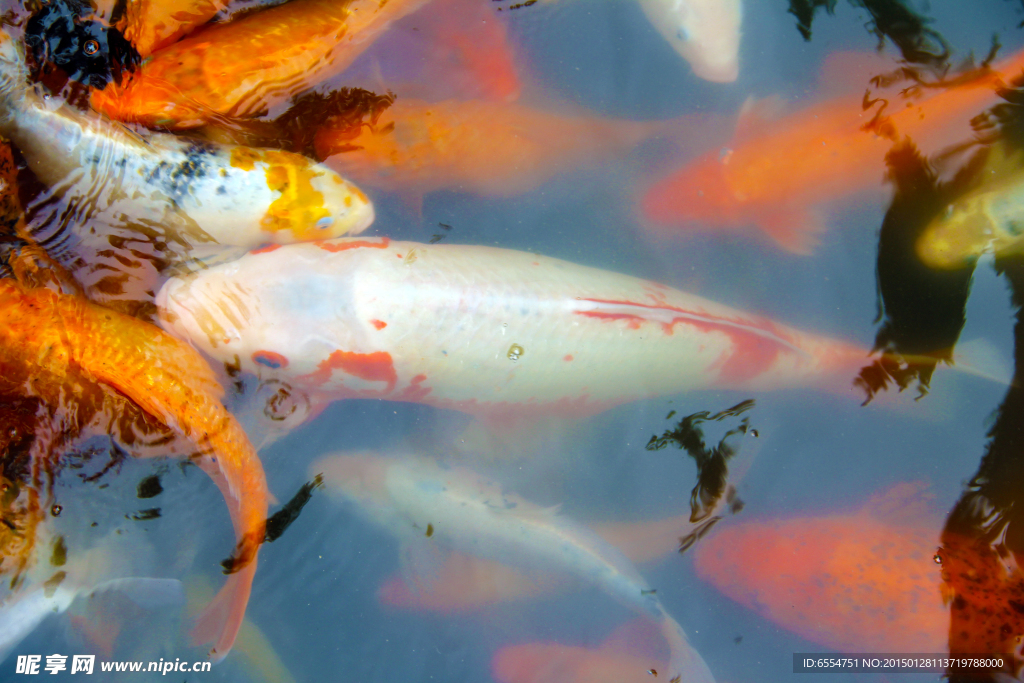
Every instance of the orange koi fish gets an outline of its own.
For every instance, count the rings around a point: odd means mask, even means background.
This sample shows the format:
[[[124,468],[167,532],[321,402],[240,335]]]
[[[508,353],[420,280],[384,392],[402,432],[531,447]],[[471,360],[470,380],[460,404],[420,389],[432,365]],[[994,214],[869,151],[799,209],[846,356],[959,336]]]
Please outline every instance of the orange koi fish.
[[[242,118],[259,115],[333,74],[340,73],[392,23],[422,5],[426,0],[296,0],[223,24],[215,25],[156,52],[122,85],[112,84],[92,94],[91,106],[115,119],[174,129],[197,128],[218,115]]]
[[[865,110],[861,96],[850,96],[815,104],[772,123],[752,123],[750,111],[743,112],[734,140],[723,148],[716,148],[655,183],[640,199],[641,214],[649,221],[664,228],[684,225],[738,229],[756,226],[789,251],[805,254],[813,250],[822,227],[815,217],[814,206],[833,202],[879,184],[885,173],[885,156],[895,141],[909,136],[920,148],[937,149],[971,136],[970,120],[985,107],[998,101],[997,89],[1019,73],[1024,63],[1024,50],[977,77],[921,99],[893,104],[892,110]]]
[[[228,653],[242,622],[256,568],[258,548],[264,539],[269,494],[260,460],[239,424],[219,400],[223,391],[205,360],[188,345],[173,338],[148,323],[97,306],[79,298],[44,289],[26,289],[12,280],[0,280],[0,307],[5,323],[0,329],[0,343],[5,363],[26,372],[30,378],[24,388],[31,396],[35,390],[34,377],[80,375],[88,381],[109,386],[170,427],[190,439],[199,450],[194,461],[212,478],[228,503],[238,542],[228,570],[232,572],[222,590],[200,617],[193,633],[198,642],[215,642],[211,655],[218,660]]]
[[[553,177],[593,163],[617,159],[647,139],[690,124],[698,130],[697,121],[647,122],[564,116],[516,105],[481,101],[449,101],[434,103],[400,98],[370,123],[355,127],[346,120],[342,126],[327,124],[317,132],[314,141],[317,157],[333,168],[344,169],[367,184],[387,190],[420,194],[443,189],[469,191],[488,196],[510,197],[535,189]],[[702,133],[708,134],[705,122]]]
[[[506,646],[497,651],[492,660],[492,673],[497,683],[651,683],[661,673],[667,681],[666,654],[651,646],[658,642],[657,634],[640,620],[626,624],[618,629],[596,649],[545,642],[528,643]]]
[[[913,520],[913,514],[904,525],[894,525],[892,518],[907,513],[899,505],[916,491],[914,485],[904,484],[874,498],[859,513],[749,522],[720,529],[697,545],[695,565],[698,574],[732,599],[804,638],[841,652],[947,652],[950,614],[943,601],[941,568],[935,561],[939,540],[939,524]]]
[[[211,19],[228,4],[228,0],[128,0],[124,17],[118,26],[143,58],[169,44]]]

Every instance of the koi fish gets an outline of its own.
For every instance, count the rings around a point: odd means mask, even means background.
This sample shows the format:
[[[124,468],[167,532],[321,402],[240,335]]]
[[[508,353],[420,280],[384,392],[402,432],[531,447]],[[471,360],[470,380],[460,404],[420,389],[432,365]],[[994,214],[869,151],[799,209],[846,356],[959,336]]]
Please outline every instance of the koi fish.
[[[0,132],[16,144],[32,170],[66,206],[59,220],[76,224],[101,215],[114,227],[133,224],[167,226],[188,244],[205,242],[252,247],[263,243],[302,240],[362,231],[373,221],[373,208],[363,193],[329,169],[305,157],[281,151],[214,145],[165,134],[137,136],[124,127],[49,101],[25,83],[27,72],[21,52],[9,35],[0,32]]]
[[[667,612],[626,557],[580,525],[517,496],[465,469],[445,469],[421,459],[396,459],[362,454],[329,456],[313,464],[310,472],[323,473],[326,484],[354,503],[376,523],[400,536],[408,548],[412,543],[440,545],[533,570],[550,567],[598,587],[624,605],[656,622],[671,651],[669,667],[672,676],[683,675],[686,680],[709,683],[714,680],[702,658],[690,645],[682,628]]]
[[[982,184],[959,197],[947,206],[944,212],[933,219],[918,239],[916,250],[922,262],[933,268],[952,269],[968,267],[985,253],[991,252],[1000,257],[1021,253],[1024,248],[1024,173],[1021,169],[1021,153],[1008,154],[1004,146],[1000,144],[992,146],[981,174]]]
[[[534,598],[568,588],[567,582],[556,576],[538,578],[501,563],[458,553],[450,553],[429,584],[411,589],[401,576],[391,576],[377,592],[382,603],[399,608],[437,611],[447,613],[474,610],[490,605],[508,601]],[[687,514],[676,517],[650,522],[605,524],[592,526],[594,533],[611,546],[617,548],[634,564],[649,562],[678,550],[679,537],[694,527]]]
[[[718,529],[696,546],[695,567],[698,575],[732,599],[802,637],[841,652],[947,652],[950,623],[949,608],[944,606],[941,569],[936,562],[940,524],[913,518],[921,514],[913,506],[914,485],[903,484],[871,499],[859,513],[749,522]],[[902,516],[907,522],[893,523]]]
[[[193,635],[199,642],[216,641],[211,654],[219,660],[228,653],[243,619],[257,563],[258,548],[264,539],[269,495],[261,461],[240,426],[219,400],[223,391],[205,360],[187,344],[174,339],[153,325],[103,308],[82,299],[44,289],[27,289],[11,280],[0,280],[0,307],[5,319],[0,331],[0,347],[6,364],[26,369],[29,376],[79,374],[88,380],[114,388],[148,413],[191,440],[199,450],[193,460],[216,483],[228,505],[238,541],[230,567],[231,574],[218,596],[199,619]],[[32,396],[35,382],[26,382],[25,391]]]
[[[312,85],[344,70],[396,20],[420,7],[426,0],[296,0],[223,24],[215,25],[156,52],[121,85],[114,83],[92,93],[90,100],[93,108],[116,120],[140,123],[147,126],[180,129],[199,127],[218,115],[240,118],[258,116]]]
[[[494,418],[521,416],[584,417],[630,401],[711,387],[763,390],[821,384],[838,372],[855,374],[865,352],[845,343],[804,333],[660,284],[534,254],[481,246],[441,245],[343,238],[250,251],[238,260],[166,282],[156,298],[163,326],[221,362],[240,363],[240,369],[306,393],[313,404],[344,398],[372,398],[413,402]]]
[[[56,554],[50,562],[38,562],[22,583],[9,593],[0,603],[0,662],[4,661],[18,645],[50,615],[64,613],[78,597],[93,597],[103,592],[114,591],[120,592],[142,607],[174,606],[184,604],[184,592],[180,582],[174,579],[131,577],[140,567],[140,549],[138,543],[128,544],[122,536],[110,534],[94,547],[67,557]],[[64,542],[61,537],[53,537],[52,541]],[[53,547],[53,543],[42,543],[45,548]]]
[[[126,38],[130,41],[141,56],[145,57],[175,41],[211,19],[227,6],[229,0],[129,0],[126,5],[124,17],[118,24]]]
[[[699,129],[698,121],[643,122],[558,115],[518,105],[481,101],[447,101],[436,103],[400,98],[368,124],[354,126],[348,121],[333,126],[329,120],[313,137],[317,157],[341,173],[350,174],[362,184],[388,190],[422,194],[442,189],[470,191],[489,196],[510,197],[538,188],[554,176],[594,163],[618,159],[646,140],[689,126]],[[704,124],[702,134],[709,134]]]
[[[999,99],[995,91],[1016,75],[1024,65],[1024,50],[980,76],[917,101],[904,101],[893,113],[865,111],[862,96],[848,96],[808,106],[774,122],[756,122],[752,106],[745,106],[732,143],[707,153],[653,184],[639,201],[643,217],[664,229],[684,224],[739,229],[754,225],[775,240],[783,249],[804,254],[811,252],[822,229],[813,209],[879,184],[885,173],[885,157],[895,141],[910,136],[918,146],[939,148],[971,136],[970,121],[980,110]]]
[[[677,53],[689,62],[695,74],[703,79],[714,82],[734,82],[738,76],[740,35],[742,8],[741,0],[638,0],[643,11],[653,26],[664,37]]]

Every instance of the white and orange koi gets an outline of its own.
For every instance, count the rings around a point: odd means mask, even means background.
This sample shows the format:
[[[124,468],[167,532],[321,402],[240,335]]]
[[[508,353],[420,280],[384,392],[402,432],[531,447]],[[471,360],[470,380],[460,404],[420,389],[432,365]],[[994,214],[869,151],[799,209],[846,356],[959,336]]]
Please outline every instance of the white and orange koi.
[[[275,150],[216,145],[165,134],[139,135],[98,115],[87,115],[42,95],[26,83],[27,69],[21,51],[10,36],[0,30],[0,132],[20,150],[34,174],[51,188],[44,202],[56,197],[63,203],[60,220],[74,226],[95,219],[113,226],[162,226],[190,245],[202,242],[251,247],[268,242],[283,242],[331,237],[363,230],[373,222],[373,208],[363,193],[328,168],[302,155]]]
[[[525,252],[480,246],[432,245],[376,239],[344,238],[253,250],[236,261],[168,281],[157,296],[163,326],[219,360],[241,364],[241,369],[305,392],[313,403],[345,398],[371,398],[415,402],[490,417],[540,416],[583,417],[635,400],[706,388],[764,390],[818,384],[857,367],[867,354],[850,344],[808,334],[661,284]]]

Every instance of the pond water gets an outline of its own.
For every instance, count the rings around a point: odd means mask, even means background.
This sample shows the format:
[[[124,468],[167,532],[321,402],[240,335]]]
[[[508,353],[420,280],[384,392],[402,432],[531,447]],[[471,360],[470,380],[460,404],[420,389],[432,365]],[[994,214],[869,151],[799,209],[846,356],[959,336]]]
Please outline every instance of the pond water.
[[[822,680],[836,673],[794,673],[794,653],[998,654],[1011,675],[1019,674],[1024,586],[1018,566],[1021,426],[1015,377],[1013,286],[1024,283],[1011,248],[944,270],[922,265],[912,242],[961,185],[989,190],[1015,214],[1014,113],[1020,90],[996,94],[979,67],[998,38],[995,68],[1024,48],[1024,6],[1014,1],[820,4],[805,38],[785,0],[744,1],[738,75],[731,83],[705,80],[665,41],[633,0],[542,2],[512,10],[509,2],[466,1],[432,13],[429,3],[399,19],[347,67],[302,80],[322,94],[347,86],[395,95],[393,112],[408,101],[481,100],[494,107],[461,123],[496,141],[494,154],[463,173],[426,156],[420,175],[336,158],[338,172],[368,195],[376,216],[360,238],[396,251],[475,244],[524,252],[654,281],[764,319],[855,346],[859,362],[803,378],[797,370],[761,383],[724,382],[725,369],[644,350],[639,334],[684,336],[685,322],[602,308],[614,335],[572,340],[577,355],[596,348],[595,376],[618,365],[642,368],[616,388],[612,407],[565,420],[548,407],[522,417],[514,405],[486,414],[418,401],[344,398],[291,387],[285,420],[268,419],[268,401],[275,365],[257,360],[225,373],[221,346],[205,357],[227,389],[225,400],[258,450],[270,494],[269,515],[285,508],[302,510],[281,536],[262,546],[242,629],[230,654],[209,671],[168,673],[175,681],[609,681],[704,680],[697,664],[672,672],[661,620],[676,620],[716,681]],[[0,631],[20,634],[16,601],[53,575],[55,538],[65,539],[68,575],[81,582],[78,600],[10,643],[1,678],[14,681],[18,656],[96,654],[99,679],[158,680],[163,674],[100,672],[101,661],[205,661],[210,645],[190,643],[191,619],[226,581],[220,567],[236,541],[221,493],[180,446],[127,444],[121,431],[65,421],[63,436],[36,424],[35,470],[26,475],[24,445],[5,440],[5,478],[39,492],[40,522],[19,532],[37,538],[20,583],[7,560]],[[201,253],[212,265],[144,272],[139,290],[105,290],[90,263],[112,263],[111,242],[75,226],[29,152],[13,145],[29,232],[104,305],[155,323],[154,294],[174,274],[203,277],[261,242]],[[373,464],[410,453],[497,482],[506,495],[474,488],[464,521],[444,527],[442,503],[426,502],[426,527],[346,498],[326,456],[353,452]],[[700,194],[691,219],[652,221],[645,193],[704,154],[721,167],[750,168],[742,198],[714,206],[717,178],[695,174],[668,195]],[[927,366],[926,354],[956,358],[901,392],[891,382],[869,401],[854,381],[886,324],[885,351]],[[681,553],[694,487],[723,462],[720,444],[727,444],[729,501],[712,502],[718,521]],[[584,541],[638,569],[647,600],[619,600],[574,552]],[[540,162],[499,153],[517,139],[494,123],[516,106],[577,118],[563,129],[544,121],[521,122],[521,137],[537,134]],[[359,274],[333,292],[294,304],[327,313],[273,319],[282,338],[317,338],[334,302],[359,286]],[[446,281],[495,282],[486,297],[520,302],[508,269],[476,274],[473,251],[444,265]],[[670,438],[660,451],[644,446],[702,411],[703,453]],[[1007,148],[1008,164],[954,180],[974,152]],[[562,530],[558,548],[532,549],[553,541],[536,531],[491,538],[486,531],[510,522]],[[508,367],[526,373],[535,347],[548,343],[541,326],[509,356]],[[228,114],[225,134],[209,127],[172,133],[215,140],[254,134]],[[104,585],[123,576],[180,579],[186,598],[168,587]],[[10,35],[20,41],[34,8],[7,3]],[[935,679],[943,673],[846,673],[850,680]],[[437,335],[481,323],[413,310],[416,320],[438,316]],[[50,75],[51,105],[70,93],[88,110],[87,95]],[[322,471],[326,479],[303,507],[285,505]],[[572,374],[558,386],[567,396],[588,392],[590,378]],[[266,270],[266,308],[281,280],[306,274]],[[499,381],[470,371],[449,394]],[[740,343],[717,327],[697,344]],[[883,127],[874,98],[884,96],[895,132]],[[649,390],[678,373],[683,391]],[[265,120],[288,112],[286,98],[270,102]],[[404,348],[433,348],[434,338],[403,339]],[[108,21],[119,9],[100,6],[86,15]],[[3,410],[13,414],[17,392],[5,387]],[[504,82],[492,51],[515,68]],[[249,272],[243,286],[257,290],[265,280]],[[451,575],[455,561],[475,569],[472,575]],[[598,117],[617,120],[608,128],[587,127]],[[1003,102],[1000,116],[971,120]],[[836,150],[831,158],[813,153],[817,143]],[[184,337],[209,353],[206,336]],[[729,358],[741,365],[758,344]],[[947,149],[987,136],[952,155]],[[893,74],[891,86],[870,79]]]

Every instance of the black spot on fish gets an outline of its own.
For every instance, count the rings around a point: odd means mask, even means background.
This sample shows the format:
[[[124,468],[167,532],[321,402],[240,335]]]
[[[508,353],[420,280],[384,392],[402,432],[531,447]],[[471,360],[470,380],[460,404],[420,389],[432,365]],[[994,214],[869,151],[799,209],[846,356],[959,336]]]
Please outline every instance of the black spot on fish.
[[[155,519],[161,516],[160,508],[152,508],[150,509],[144,509],[126,516],[126,517],[135,521],[145,521]]]
[[[432,525],[432,523],[428,523],[425,534],[427,538],[432,537],[434,529]]]
[[[278,539],[285,531],[299,516],[303,508],[311,498],[313,490],[322,486],[322,474],[318,474],[313,480],[303,485],[291,500],[267,520],[265,538],[266,542],[272,542]]]
[[[137,497],[141,499],[146,499],[154,497],[160,494],[163,490],[159,476],[155,475],[151,475],[144,478],[137,486]]]

